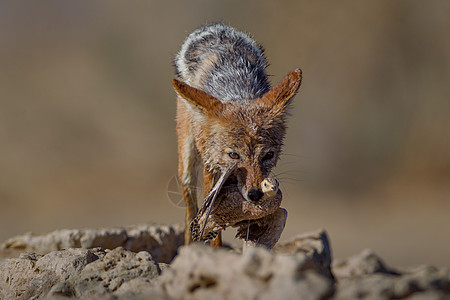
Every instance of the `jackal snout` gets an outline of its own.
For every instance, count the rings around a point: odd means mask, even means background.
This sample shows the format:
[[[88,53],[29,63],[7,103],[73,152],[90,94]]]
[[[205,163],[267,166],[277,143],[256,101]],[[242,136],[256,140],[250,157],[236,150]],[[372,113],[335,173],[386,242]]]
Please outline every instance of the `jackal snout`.
[[[255,168],[249,167],[250,168],[242,167],[237,170],[238,185],[240,185],[240,189],[243,197],[248,201],[253,202],[257,202],[262,198],[264,194],[260,187],[262,182],[265,177],[263,172],[258,172],[258,167]]]

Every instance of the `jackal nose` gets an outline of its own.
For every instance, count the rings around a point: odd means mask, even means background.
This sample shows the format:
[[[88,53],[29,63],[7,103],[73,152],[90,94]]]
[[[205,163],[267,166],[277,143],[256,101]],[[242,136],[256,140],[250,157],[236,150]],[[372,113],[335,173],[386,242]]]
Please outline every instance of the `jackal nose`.
[[[249,199],[253,202],[257,202],[261,199],[264,194],[260,189],[251,189],[247,194]]]

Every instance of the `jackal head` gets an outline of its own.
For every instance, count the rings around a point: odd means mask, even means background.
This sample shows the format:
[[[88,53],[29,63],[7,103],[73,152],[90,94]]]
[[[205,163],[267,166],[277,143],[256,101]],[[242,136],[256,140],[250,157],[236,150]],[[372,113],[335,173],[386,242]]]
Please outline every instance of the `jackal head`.
[[[260,98],[222,102],[218,99],[200,90],[174,79],[173,84],[178,94],[186,105],[191,122],[191,129],[195,139],[196,145],[207,171],[218,175],[236,162],[239,162],[236,170],[226,183],[236,183],[244,198],[249,201],[256,202],[262,197],[263,193],[260,188],[261,182],[270,175],[271,170],[275,167],[280,155],[286,131],[286,120],[291,100],[301,85],[301,69],[296,69],[290,73],[278,84]]]

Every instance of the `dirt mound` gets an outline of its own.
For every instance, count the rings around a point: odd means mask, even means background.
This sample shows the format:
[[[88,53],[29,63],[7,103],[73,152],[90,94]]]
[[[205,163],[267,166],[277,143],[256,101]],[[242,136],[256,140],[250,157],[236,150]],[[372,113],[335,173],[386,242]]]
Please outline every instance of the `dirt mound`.
[[[330,245],[326,232],[322,230],[300,235],[278,245],[271,251],[261,248],[230,249],[216,249],[200,244],[182,247],[183,228],[179,226],[138,225],[126,228],[71,230],[60,230],[41,236],[27,234],[10,239],[2,245],[3,254],[21,250],[41,252],[24,252],[17,258],[0,259],[0,299],[66,299],[71,298],[94,299],[407,299],[442,299],[450,296],[450,270],[424,266],[407,270],[395,270],[385,265],[376,254],[368,250],[349,258],[333,262]]]

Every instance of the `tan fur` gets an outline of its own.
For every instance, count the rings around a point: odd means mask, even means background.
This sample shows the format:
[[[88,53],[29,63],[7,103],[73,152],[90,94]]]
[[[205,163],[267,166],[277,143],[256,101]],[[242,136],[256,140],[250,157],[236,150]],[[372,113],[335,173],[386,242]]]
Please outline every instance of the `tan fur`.
[[[177,123],[179,166],[178,170],[186,206],[186,244],[190,244],[189,224],[198,212],[195,188],[197,181],[197,167],[203,164],[203,177],[205,193],[209,191],[231,166],[238,166],[223,187],[235,185],[235,192],[240,193],[244,201],[258,201],[261,197],[260,183],[267,177],[275,166],[280,155],[286,128],[286,119],[290,101],[299,88],[301,80],[301,71],[297,69],[290,73],[277,85],[271,89],[266,71],[267,65],[263,48],[247,34],[220,23],[213,23],[201,27],[189,34],[175,58],[174,63],[177,79],[173,79],[173,85],[178,94],[177,103]],[[220,245],[220,238],[212,244]],[[226,195],[221,195],[222,199],[226,199]]]
[[[174,79],[173,84],[178,94],[177,107],[177,123],[179,166],[179,174],[183,191],[183,196],[187,205],[185,222],[187,229],[185,235],[186,244],[190,243],[192,239],[189,230],[189,225],[197,213],[197,202],[195,194],[196,176],[196,168],[199,162],[203,162],[204,169],[203,174],[205,192],[209,191],[218,175],[236,161],[229,157],[229,152],[235,152],[239,154],[239,164],[235,173],[238,187],[244,199],[248,200],[248,192],[253,189],[258,189],[263,179],[267,177],[278,159],[286,129],[286,115],[290,100],[295,94],[300,86],[301,80],[301,69],[296,69],[290,73],[278,84],[260,98],[224,103],[210,95],[185,83]],[[274,153],[274,157],[268,161],[263,161],[264,156],[270,151]]]

